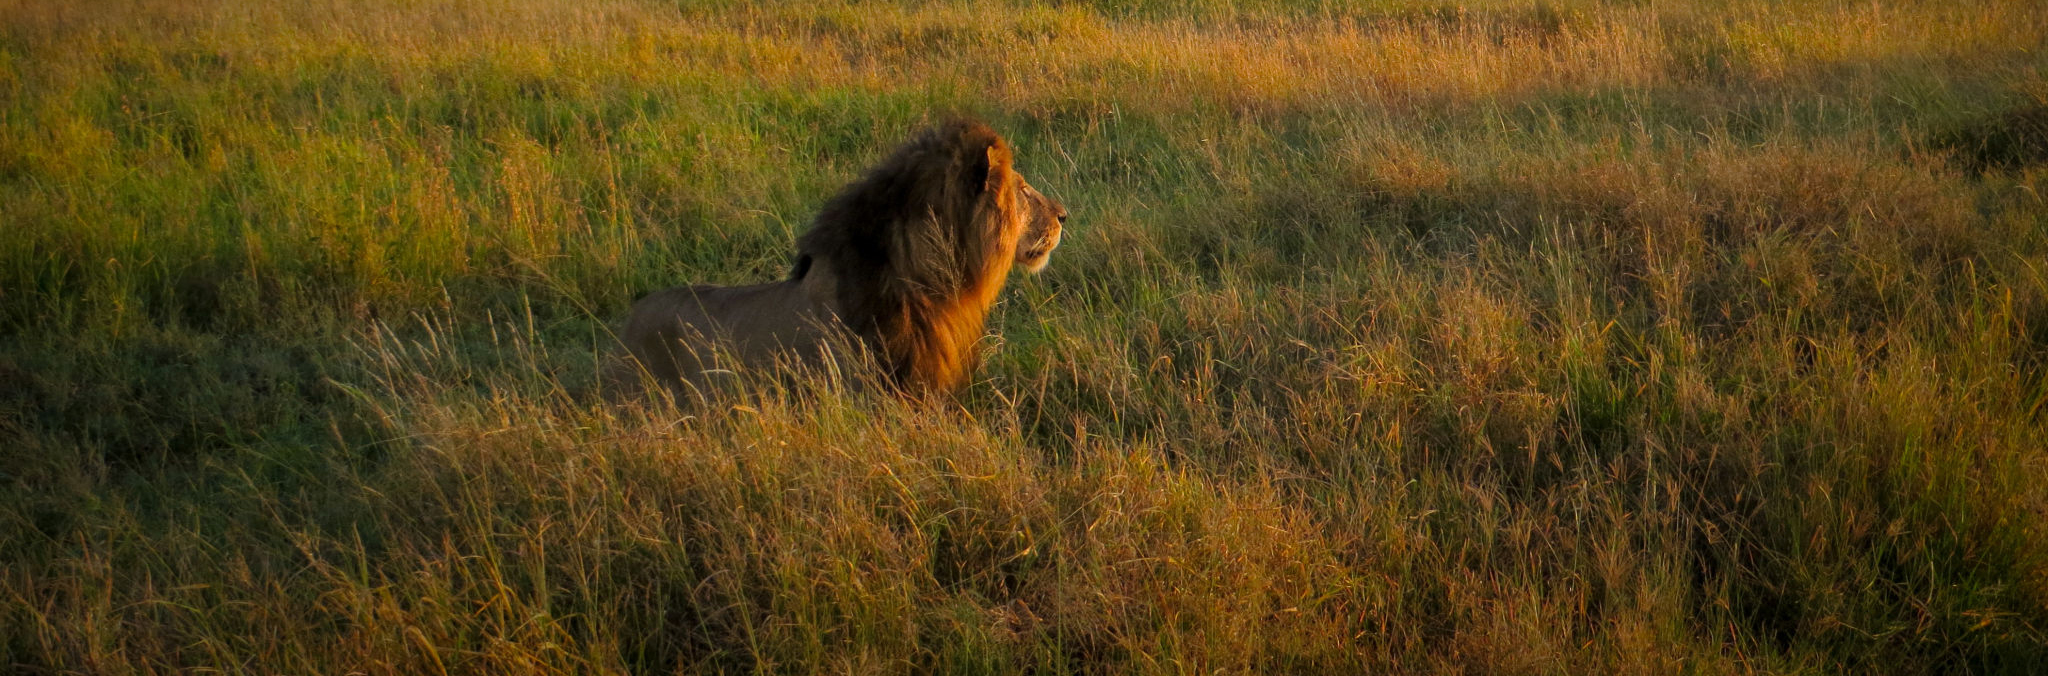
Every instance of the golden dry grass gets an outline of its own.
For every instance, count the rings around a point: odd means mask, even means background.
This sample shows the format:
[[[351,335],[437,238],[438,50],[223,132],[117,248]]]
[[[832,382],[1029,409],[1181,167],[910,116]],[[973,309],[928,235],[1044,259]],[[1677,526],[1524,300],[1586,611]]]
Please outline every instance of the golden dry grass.
[[[2041,201],[2048,14],[2037,2],[1483,1],[1096,3],[355,2],[0,1],[0,551],[0,665],[24,673],[1140,672],[2030,673],[2048,658],[2048,206]],[[1007,291],[981,378],[950,407],[879,400],[818,380],[709,410],[599,403],[583,395],[632,294],[677,283],[753,281],[783,272],[791,241],[826,195],[918,126],[956,110],[984,116],[1016,143],[1024,171],[1076,214],[1050,270]]]

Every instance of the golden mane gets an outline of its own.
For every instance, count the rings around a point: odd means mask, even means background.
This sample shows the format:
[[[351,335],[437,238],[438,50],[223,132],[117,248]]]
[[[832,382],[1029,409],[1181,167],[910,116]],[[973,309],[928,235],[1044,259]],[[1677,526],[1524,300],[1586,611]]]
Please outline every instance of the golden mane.
[[[950,390],[963,382],[975,366],[975,345],[982,335],[985,318],[1013,264],[1022,222],[1017,199],[1022,180],[1012,167],[1012,150],[993,130],[978,122],[958,121],[933,129],[908,143],[826,204],[810,230],[798,240],[798,273],[818,260],[829,262],[840,278],[837,297],[839,320],[877,351],[895,383],[909,389]]]
[[[723,348],[750,366],[791,354],[808,359],[829,351],[833,334],[852,336],[882,364],[888,382],[906,393],[949,392],[964,383],[972,372],[986,317],[1013,266],[1020,262],[1035,271],[1059,242],[1065,209],[1028,186],[1014,168],[1011,147],[985,124],[961,119],[924,131],[828,201],[798,244],[792,275],[781,281],[742,287],[681,286],[652,294],[636,303],[620,340],[656,380],[696,382],[709,369],[708,355]]]

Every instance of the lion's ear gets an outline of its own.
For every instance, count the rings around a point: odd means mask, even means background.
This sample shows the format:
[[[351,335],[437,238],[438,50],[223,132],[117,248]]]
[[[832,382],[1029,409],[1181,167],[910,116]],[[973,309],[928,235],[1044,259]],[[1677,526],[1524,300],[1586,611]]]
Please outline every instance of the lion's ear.
[[[984,192],[992,192],[1000,189],[1005,185],[1009,175],[1013,172],[1012,165],[1012,152],[1006,144],[998,142],[990,144],[986,151],[987,162],[984,183]]]

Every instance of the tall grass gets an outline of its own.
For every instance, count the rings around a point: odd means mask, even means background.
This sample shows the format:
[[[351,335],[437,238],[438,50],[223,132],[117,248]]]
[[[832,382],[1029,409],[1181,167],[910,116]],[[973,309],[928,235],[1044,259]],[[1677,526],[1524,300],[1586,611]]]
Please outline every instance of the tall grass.
[[[2048,106],[2048,10],[2020,0],[1895,4],[1831,1],[903,4],[666,2],[0,2],[0,649],[0,665],[27,673],[217,670],[242,673],[969,672],[2031,673],[2048,649],[2048,220],[2039,119]],[[979,380],[950,405],[918,406],[812,382],[702,411],[584,396],[632,295],[676,283],[762,280],[784,271],[791,240],[827,195],[917,127],[954,111],[984,116],[1018,145],[1026,175],[1076,214],[1052,268],[1006,291]]]

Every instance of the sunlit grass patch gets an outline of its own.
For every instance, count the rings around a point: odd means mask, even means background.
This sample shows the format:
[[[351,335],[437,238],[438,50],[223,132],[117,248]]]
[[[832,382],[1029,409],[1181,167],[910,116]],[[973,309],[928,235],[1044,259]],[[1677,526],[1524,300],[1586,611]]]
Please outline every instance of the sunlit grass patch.
[[[2040,164],[2044,13],[2036,3],[1389,1],[1362,3],[949,3],[341,2],[289,5],[165,2],[17,3],[0,12],[0,543],[0,666],[32,673],[145,671],[586,673],[706,671],[1019,672],[2029,673],[2048,656],[2048,455],[2048,240]],[[1074,214],[1046,273],[1010,280],[975,381],[951,402],[906,403],[825,373],[737,382],[731,399],[605,401],[596,376],[619,351],[611,332],[635,294],[681,283],[752,283],[787,273],[792,240],[826,196],[919,126],[958,112],[985,118],[1016,145],[1022,172]]]

